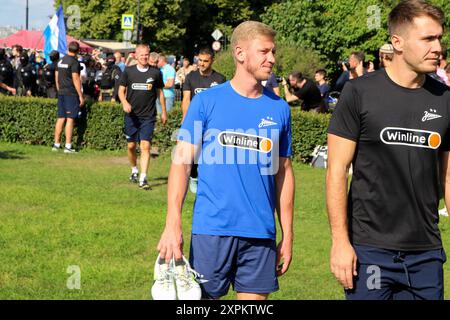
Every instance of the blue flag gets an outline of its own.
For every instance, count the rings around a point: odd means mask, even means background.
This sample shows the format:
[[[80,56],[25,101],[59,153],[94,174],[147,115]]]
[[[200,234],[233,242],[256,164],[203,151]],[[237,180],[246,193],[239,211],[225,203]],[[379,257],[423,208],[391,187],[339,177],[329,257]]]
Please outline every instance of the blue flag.
[[[47,26],[43,31],[44,41],[44,54],[47,62],[50,62],[49,55],[51,51],[55,50],[59,52],[60,54],[65,55],[67,50],[66,30],[65,29],[63,8],[61,4],[56,13],[52,18]]]

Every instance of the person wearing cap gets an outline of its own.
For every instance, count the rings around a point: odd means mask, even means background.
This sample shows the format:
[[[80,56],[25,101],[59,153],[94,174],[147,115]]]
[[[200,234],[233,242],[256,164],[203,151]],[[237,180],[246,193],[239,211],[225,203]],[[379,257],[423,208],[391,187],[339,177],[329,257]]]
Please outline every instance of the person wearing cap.
[[[110,101],[114,102],[119,100],[118,96],[119,82],[122,72],[120,68],[116,63],[115,57],[111,55],[107,57],[105,62],[106,68],[103,72],[101,81],[100,82],[100,90],[99,101]]]
[[[389,66],[391,64],[394,54],[394,49],[392,45],[393,44],[387,43],[380,48],[379,52],[380,66],[381,68],[385,68]]]

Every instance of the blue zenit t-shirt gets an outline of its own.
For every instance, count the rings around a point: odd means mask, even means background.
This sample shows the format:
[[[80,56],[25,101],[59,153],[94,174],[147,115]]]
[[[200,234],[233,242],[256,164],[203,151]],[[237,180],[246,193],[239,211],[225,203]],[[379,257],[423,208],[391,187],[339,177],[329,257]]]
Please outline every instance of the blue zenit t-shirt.
[[[175,70],[171,65],[167,64],[160,68],[163,78],[164,86],[168,80],[172,78],[175,79],[176,75],[176,71]],[[164,96],[167,98],[170,98],[175,96],[175,92],[174,87],[167,89],[163,89]]]
[[[190,105],[185,119],[178,135],[177,139],[201,146],[198,160],[198,186],[194,210],[192,233],[223,236],[235,236],[251,238],[268,238],[275,239],[276,235],[275,219],[276,197],[275,176],[278,171],[279,157],[291,157],[291,128],[290,110],[288,104],[276,95],[265,89],[262,96],[254,99],[243,97],[232,88],[230,81],[195,95]]]

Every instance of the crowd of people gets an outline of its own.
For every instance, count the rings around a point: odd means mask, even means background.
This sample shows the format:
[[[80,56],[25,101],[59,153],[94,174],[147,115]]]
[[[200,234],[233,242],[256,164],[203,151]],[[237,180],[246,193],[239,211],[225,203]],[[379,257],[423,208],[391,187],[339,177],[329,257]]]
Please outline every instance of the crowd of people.
[[[291,105],[300,105],[304,111],[325,112],[332,110],[331,104],[335,105],[338,96],[347,81],[375,71],[374,61],[365,61],[365,52],[352,52],[348,58],[339,62],[342,72],[332,87],[325,69],[320,69],[315,72],[314,80],[308,78],[300,71],[292,71],[286,78],[277,76],[273,72],[268,80],[262,82],[265,87],[279,96],[281,95],[280,87],[284,88],[284,98]],[[60,60],[60,54],[55,51],[51,52],[47,62],[43,53],[36,50],[26,50],[19,45],[15,45],[9,50],[0,48],[0,94],[20,96],[37,96],[53,98],[57,97],[55,78],[56,63]],[[100,49],[94,49],[91,54],[79,54],[77,58],[80,64],[80,77],[84,98],[89,101],[114,101],[119,102],[118,93],[119,80],[126,66],[137,65],[136,52],[131,52],[126,56],[122,52],[105,53]],[[167,56],[151,51],[149,59],[150,65],[160,68],[165,85],[163,89],[166,100],[167,111],[171,110],[175,102],[183,99],[183,86],[187,76],[190,72],[199,70],[199,54],[195,55],[192,60],[186,57],[181,57],[178,61],[171,56],[170,62]],[[450,65],[447,60],[447,51],[444,47],[436,73],[430,74],[436,79],[450,86]],[[394,53],[393,45],[387,42],[379,50],[379,68],[384,68],[391,63]],[[157,99],[157,110],[161,114],[161,107]]]

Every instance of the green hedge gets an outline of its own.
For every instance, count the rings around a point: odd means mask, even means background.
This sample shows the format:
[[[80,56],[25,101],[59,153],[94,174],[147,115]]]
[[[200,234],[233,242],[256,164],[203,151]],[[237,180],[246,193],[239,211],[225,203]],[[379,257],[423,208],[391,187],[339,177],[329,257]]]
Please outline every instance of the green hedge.
[[[0,96],[0,141],[42,145],[52,146],[56,117],[56,99],[14,97]],[[85,107],[83,117],[79,120],[75,129],[73,141],[78,148],[87,148],[103,150],[117,150],[126,148],[126,143],[123,133],[123,113],[121,105],[113,103],[90,103]],[[329,121],[329,115],[306,113],[292,108],[292,138],[294,159],[302,161],[308,161],[313,150],[316,145],[326,143],[326,132]],[[153,144],[162,152],[169,150],[174,144],[172,137],[173,133],[178,129],[182,116],[180,107],[178,103],[169,114],[169,119],[164,127],[158,120],[153,140]]]

